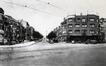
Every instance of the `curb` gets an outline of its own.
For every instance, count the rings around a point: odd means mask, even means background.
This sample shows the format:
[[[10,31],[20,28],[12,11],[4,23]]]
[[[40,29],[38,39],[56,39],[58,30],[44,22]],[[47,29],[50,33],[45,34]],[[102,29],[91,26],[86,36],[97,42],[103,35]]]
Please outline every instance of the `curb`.
[[[30,42],[27,42],[18,44],[12,45],[0,45],[0,48],[13,48],[11,47],[15,48],[20,47],[25,47],[31,45],[35,43],[34,41]]]

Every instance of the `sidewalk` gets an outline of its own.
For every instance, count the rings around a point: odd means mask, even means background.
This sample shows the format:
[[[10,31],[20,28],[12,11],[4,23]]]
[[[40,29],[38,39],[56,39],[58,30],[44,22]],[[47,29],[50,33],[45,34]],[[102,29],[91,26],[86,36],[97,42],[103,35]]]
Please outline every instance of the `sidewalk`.
[[[38,43],[36,42],[32,41],[30,42],[26,42],[18,44],[12,45],[0,45],[0,52],[9,52],[17,50],[25,50],[27,50],[23,48],[26,47],[28,47],[32,45]],[[17,48],[18,48],[19,49],[17,49]]]
[[[10,45],[0,46],[0,52],[8,52],[12,51],[17,52],[27,52],[32,51],[45,50],[55,49],[62,48],[73,48],[77,49],[86,48],[101,47],[106,47],[106,44],[78,44],[64,43],[56,43],[52,44],[40,42],[36,42],[32,41],[33,42],[28,42],[14,45],[8,46]]]
[[[19,44],[11,45],[0,45],[0,48],[2,48],[5,47],[3,48],[8,47],[23,47],[31,45],[35,43],[36,42],[33,41],[29,42],[24,42]]]

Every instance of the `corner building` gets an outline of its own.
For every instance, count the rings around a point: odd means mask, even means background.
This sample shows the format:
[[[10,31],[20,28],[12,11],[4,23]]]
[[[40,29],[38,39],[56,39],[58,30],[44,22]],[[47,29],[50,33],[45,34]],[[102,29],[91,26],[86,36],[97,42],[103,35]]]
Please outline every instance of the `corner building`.
[[[67,38],[66,41],[73,41],[71,40],[79,41],[83,41],[81,42],[86,41],[90,39],[99,40],[100,36],[100,29],[99,16],[97,15],[92,14],[84,15],[80,14],[82,15],[70,15],[63,19],[65,20],[61,23],[61,27],[62,25],[65,29],[65,31],[63,31],[63,36],[64,34]]]

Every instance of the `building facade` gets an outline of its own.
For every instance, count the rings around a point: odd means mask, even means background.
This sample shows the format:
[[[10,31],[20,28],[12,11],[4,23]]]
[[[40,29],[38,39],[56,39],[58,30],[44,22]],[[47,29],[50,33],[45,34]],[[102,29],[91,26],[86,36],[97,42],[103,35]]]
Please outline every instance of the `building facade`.
[[[100,27],[102,33],[103,32],[105,34],[104,38],[105,38],[104,40],[106,41],[106,22],[106,18],[101,18],[100,21],[101,29]]]
[[[79,15],[70,15],[64,18],[64,21],[62,22],[60,28],[59,26],[57,30],[55,29],[57,31],[55,31],[57,35],[57,39],[60,41],[68,41],[77,40],[75,41],[84,40],[85,41],[89,39],[99,39],[100,33],[101,30],[99,29],[101,28],[100,23],[100,19],[98,15],[93,14],[81,15],[83,14]]]

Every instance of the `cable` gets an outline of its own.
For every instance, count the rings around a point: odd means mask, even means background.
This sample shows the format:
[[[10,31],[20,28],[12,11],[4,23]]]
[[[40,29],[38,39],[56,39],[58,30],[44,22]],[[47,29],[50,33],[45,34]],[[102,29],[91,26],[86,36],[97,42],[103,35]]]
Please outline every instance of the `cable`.
[[[27,5],[24,5],[16,3],[4,1],[2,2],[8,3],[14,5],[23,7],[31,9],[35,11],[36,11],[48,14],[49,15],[53,15],[51,13],[44,11],[42,11],[38,9],[33,8]]]
[[[48,15],[51,15],[51,16],[59,16],[52,13],[46,12],[46,11],[42,11],[43,10],[37,9],[32,7],[28,5],[18,4],[18,3],[14,3],[14,2],[7,2],[7,1],[0,0],[1,1],[12,5],[16,5],[17,6],[28,8],[38,12],[37,11],[42,13],[44,13]],[[64,11],[65,14],[68,14],[68,13],[65,13],[65,10],[61,10],[61,11]],[[59,7],[55,6],[55,8],[58,8],[60,10]],[[39,3],[40,1],[42,2],[41,0],[39,0]],[[47,3],[47,2],[44,1],[43,2]],[[50,3],[48,3],[50,5]],[[54,5],[51,5],[54,6]],[[38,0],[37,1],[38,1]]]
[[[67,11],[62,8],[55,5],[49,2],[47,2],[40,0],[36,0],[36,1],[44,3],[51,6],[63,11],[66,13]]]
[[[47,2],[40,0],[35,0],[41,2],[54,7],[59,9],[63,9],[54,5],[49,2]]]

